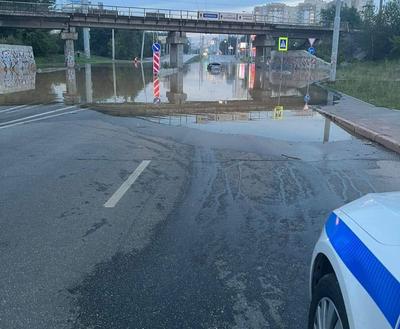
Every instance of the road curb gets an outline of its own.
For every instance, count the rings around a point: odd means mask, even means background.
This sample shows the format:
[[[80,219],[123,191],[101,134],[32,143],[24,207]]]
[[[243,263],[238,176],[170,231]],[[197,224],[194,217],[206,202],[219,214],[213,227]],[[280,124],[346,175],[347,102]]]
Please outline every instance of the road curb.
[[[359,124],[349,120],[325,110],[321,109],[314,109],[318,112],[328,118],[333,122],[334,122],[348,131],[363,137],[379,144],[391,150],[400,154],[400,141],[396,140],[389,136],[384,134],[379,133]]]

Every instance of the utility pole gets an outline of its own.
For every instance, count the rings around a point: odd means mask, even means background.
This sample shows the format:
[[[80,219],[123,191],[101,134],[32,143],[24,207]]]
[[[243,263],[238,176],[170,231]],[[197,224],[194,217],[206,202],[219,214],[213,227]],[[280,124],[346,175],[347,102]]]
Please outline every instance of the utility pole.
[[[114,29],[112,29],[112,61],[115,61],[115,36]]]
[[[90,59],[91,55],[90,48],[90,29],[88,28],[83,28],[83,32],[84,50],[85,58]]]
[[[143,62],[144,47],[145,39],[145,33],[147,32],[143,31],[142,39],[141,52],[141,62]]]
[[[332,47],[331,62],[330,81],[335,81],[336,79],[336,69],[337,65],[338,49],[339,42],[340,26],[340,18],[341,4],[341,0],[336,0],[336,9],[334,23],[334,27],[332,41]]]
[[[90,59],[91,55],[90,50],[90,29],[88,28],[83,28],[83,36],[84,48],[84,52],[86,59]],[[89,1],[87,0],[81,0],[81,7],[83,11],[83,13],[88,13],[89,5]]]

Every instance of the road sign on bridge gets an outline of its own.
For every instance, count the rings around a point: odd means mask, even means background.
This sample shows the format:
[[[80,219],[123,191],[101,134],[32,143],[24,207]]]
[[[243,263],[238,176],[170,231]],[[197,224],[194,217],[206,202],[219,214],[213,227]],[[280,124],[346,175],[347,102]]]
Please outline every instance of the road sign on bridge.
[[[288,37],[279,37],[278,50],[281,51],[288,51]]]

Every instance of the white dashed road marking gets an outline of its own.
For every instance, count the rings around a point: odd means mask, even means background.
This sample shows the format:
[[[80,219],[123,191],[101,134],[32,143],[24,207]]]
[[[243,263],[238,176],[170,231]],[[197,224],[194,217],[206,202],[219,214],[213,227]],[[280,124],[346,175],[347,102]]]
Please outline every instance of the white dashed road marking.
[[[104,205],[104,207],[109,208],[113,208],[119,201],[133,184],[139,176],[149,164],[152,161],[148,160],[143,160],[136,169],[122,184],[118,189],[110,198]]]
[[[66,107],[59,109],[54,110],[41,113],[34,115],[29,116],[13,120],[1,123],[0,122],[0,126],[3,126],[11,124],[15,122],[21,121],[25,121],[25,120],[41,116],[48,114],[54,113],[73,108],[74,106],[68,106],[70,107]]]
[[[68,114],[79,113],[77,112],[85,111],[85,109],[78,109],[80,110],[76,110],[62,113],[50,115],[43,117],[38,118],[14,123],[4,126],[0,126],[0,130],[3,129],[9,128],[14,126],[21,125],[27,123],[44,120],[50,118],[52,118]]]
[[[21,105],[8,108],[1,110],[0,113],[7,112],[17,109],[21,109],[20,108],[28,106],[30,104],[23,104],[25,105]]]

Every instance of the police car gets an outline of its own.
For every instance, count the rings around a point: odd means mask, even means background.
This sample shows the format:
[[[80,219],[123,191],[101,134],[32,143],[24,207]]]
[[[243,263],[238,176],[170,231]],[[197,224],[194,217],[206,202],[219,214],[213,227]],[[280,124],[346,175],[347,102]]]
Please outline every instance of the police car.
[[[310,274],[310,292],[312,297],[309,313],[308,329],[400,329],[400,192],[378,194],[369,194],[332,212],[328,219],[314,250]]]

